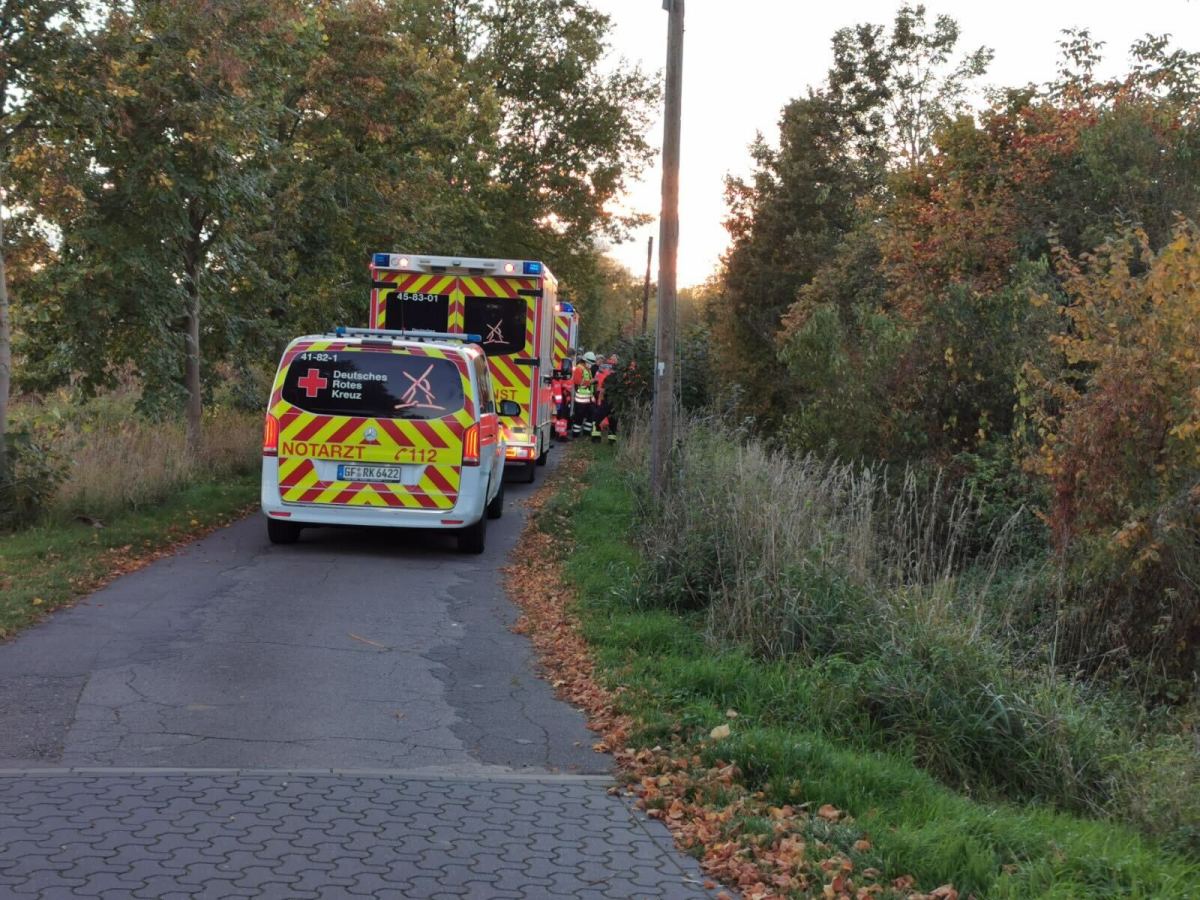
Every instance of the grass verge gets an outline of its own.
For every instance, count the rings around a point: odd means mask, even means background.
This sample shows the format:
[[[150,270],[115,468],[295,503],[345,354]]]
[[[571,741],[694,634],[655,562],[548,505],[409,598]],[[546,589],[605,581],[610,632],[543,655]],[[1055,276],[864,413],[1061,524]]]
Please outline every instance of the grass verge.
[[[755,896],[915,896],[922,886],[934,896],[1021,897],[1189,897],[1200,880],[1200,867],[1118,822],[1085,818],[1029,804],[984,802],[954,791],[913,765],[911,747],[892,753],[860,747],[779,712],[831,700],[812,693],[812,665],[793,660],[762,661],[737,651],[720,651],[703,639],[698,618],[662,609],[638,609],[633,597],[641,561],[628,541],[634,499],[614,460],[602,450],[576,484],[564,479],[535,515],[535,526],[571,548],[560,563],[599,682],[611,698],[599,717],[607,743],[631,773],[631,784],[648,810],[670,824],[681,844],[703,859],[708,870]],[[567,693],[578,703],[585,690],[574,686]],[[550,623],[555,634],[567,626]]]
[[[101,528],[75,521],[51,521],[27,530],[0,536],[0,640],[55,610],[93,591],[120,575],[134,570],[192,540],[243,515],[256,498],[260,482],[259,474],[254,470],[184,485],[159,503],[114,513]]]

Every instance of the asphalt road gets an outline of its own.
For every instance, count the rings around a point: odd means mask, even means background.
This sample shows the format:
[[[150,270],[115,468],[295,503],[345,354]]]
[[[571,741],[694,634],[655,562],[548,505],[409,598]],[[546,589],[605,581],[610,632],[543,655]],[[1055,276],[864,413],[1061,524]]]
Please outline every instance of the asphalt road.
[[[518,613],[504,593],[499,572],[518,539],[531,486],[508,483],[505,516],[489,525],[487,552],[478,556],[458,555],[453,537],[428,532],[309,529],[295,546],[272,546],[255,515],[121,579],[0,647],[0,893],[46,896],[350,896],[360,891],[370,896],[703,896],[695,863],[673,850],[665,830],[607,794],[611,760],[590,750],[594,739],[579,712],[557,700],[537,672],[529,643],[509,630]]]

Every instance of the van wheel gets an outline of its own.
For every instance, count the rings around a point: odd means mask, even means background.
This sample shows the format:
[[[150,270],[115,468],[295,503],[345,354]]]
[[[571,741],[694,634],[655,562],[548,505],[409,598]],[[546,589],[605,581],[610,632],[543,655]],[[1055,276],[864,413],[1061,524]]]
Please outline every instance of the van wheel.
[[[535,480],[537,461],[531,461],[524,464],[522,468],[522,476],[521,481],[524,483],[532,484]]]
[[[274,544],[293,544],[298,540],[302,526],[292,523],[267,518],[267,531],[270,542]]]
[[[545,466],[547,463],[550,450],[549,446],[547,446],[540,456],[537,458],[536,463],[537,466]]]
[[[487,505],[486,510],[486,517],[490,519],[499,519],[503,514],[504,497],[505,489],[503,477],[501,477],[499,487],[495,496]]]
[[[459,553],[478,554],[484,552],[488,515],[484,514],[475,524],[459,530],[457,539]]]

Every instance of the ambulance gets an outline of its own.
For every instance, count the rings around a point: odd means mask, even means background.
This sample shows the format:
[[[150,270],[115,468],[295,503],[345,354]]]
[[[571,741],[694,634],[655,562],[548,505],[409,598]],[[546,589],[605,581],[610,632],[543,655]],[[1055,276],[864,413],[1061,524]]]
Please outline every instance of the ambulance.
[[[375,253],[370,268],[372,283],[370,321],[371,328],[421,329],[458,334],[468,333],[481,335],[481,345],[486,353],[498,401],[511,401],[519,407],[517,414],[501,416],[501,432],[506,445],[506,465],[526,482],[533,482],[537,466],[545,464],[550,449],[554,412],[552,397],[554,314],[557,298],[557,281],[543,262],[533,260],[439,256],[399,253]]]
[[[515,417],[521,412],[516,402],[497,398],[479,336],[419,331],[341,328],[332,333],[295,338],[285,349],[274,380],[264,427],[261,504],[272,543],[294,543],[306,526],[336,525],[439,529],[455,532],[460,551],[478,554],[484,550],[487,520],[502,516],[504,499],[503,479],[506,447],[500,416]]]

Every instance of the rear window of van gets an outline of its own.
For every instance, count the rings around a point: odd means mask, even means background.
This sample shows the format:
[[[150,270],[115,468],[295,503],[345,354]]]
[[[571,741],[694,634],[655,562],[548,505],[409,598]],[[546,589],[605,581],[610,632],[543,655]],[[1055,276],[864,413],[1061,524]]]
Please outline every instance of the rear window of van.
[[[344,351],[305,351],[297,355],[290,364],[282,390],[283,400],[306,411],[323,415],[407,419],[433,419],[452,414],[462,409],[465,403],[460,370],[452,360],[400,353]]]

